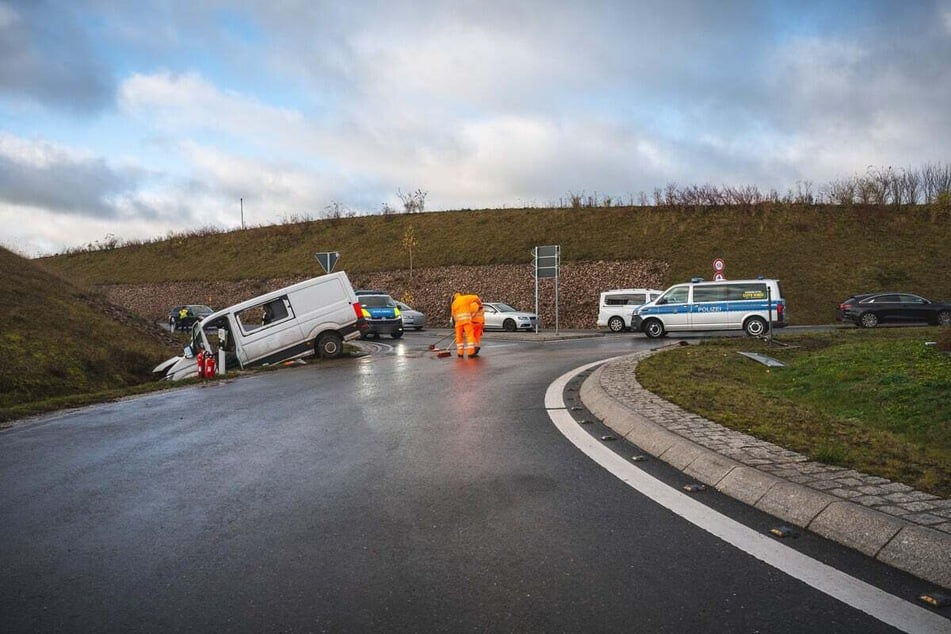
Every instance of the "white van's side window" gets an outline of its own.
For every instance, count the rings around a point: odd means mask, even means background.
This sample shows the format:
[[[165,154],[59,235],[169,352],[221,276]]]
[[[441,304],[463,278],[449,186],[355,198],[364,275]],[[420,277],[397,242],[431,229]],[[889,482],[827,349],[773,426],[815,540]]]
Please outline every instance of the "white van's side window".
[[[234,315],[243,333],[247,334],[273,324],[281,322],[294,316],[293,311],[287,296],[278,298],[244,309]]]
[[[721,285],[719,286],[698,286],[694,287],[694,302],[709,302],[722,301],[727,298],[726,287]]]
[[[606,294],[604,300],[604,306],[610,306],[641,305],[648,302],[649,300],[646,293],[634,293],[632,294]]]
[[[726,289],[727,295],[726,300],[731,301],[735,301],[761,299],[767,299],[767,288],[765,284],[730,284],[726,285]]]

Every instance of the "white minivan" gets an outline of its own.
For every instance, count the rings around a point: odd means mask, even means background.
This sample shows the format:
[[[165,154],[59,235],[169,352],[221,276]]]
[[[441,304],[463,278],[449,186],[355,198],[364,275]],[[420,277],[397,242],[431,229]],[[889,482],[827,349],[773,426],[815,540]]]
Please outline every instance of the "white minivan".
[[[600,293],[598,318],[596,324],[598,328],[606,328],[616,333],[630,329],[633,311],[638,306],[651,302],[662,294],[662,290],[637,288],[638,289],[615,289]]]
[[[342,354],[344,341],[358,337],[366,325],[361,306],[345,273],[341,271],[314,278],[250,299],[213,313],[193,325],[190,342],[182,356],[170,359],[156,367],[153,372],[161,372],[166,379],[177,380],[197,375],[197,362],[195,358],[199,351],[223,357],[227,367],[237,366],[241,368],[277,363],[315,354],[323,358],[335,358]]]
[[[650,338],[663,337],[667,332],[682,331],[742,330],[755,337],[763,336],[770,327],[784,327],[787,322],[786,304],[779,281],[774,279],[749,280],[695,281],[672,286],[654,301],[635,309],[632,321],[632,329],[643,332]]]

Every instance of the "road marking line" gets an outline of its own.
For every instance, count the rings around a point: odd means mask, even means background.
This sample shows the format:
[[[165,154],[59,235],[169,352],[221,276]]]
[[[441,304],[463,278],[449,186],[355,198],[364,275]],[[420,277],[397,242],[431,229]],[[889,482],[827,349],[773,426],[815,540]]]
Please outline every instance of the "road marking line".
[[[565,373],[551,384],[545,394],[545,406],[553,423],[564,436],[593,460],[628,485],[662,506],[746,553],[828,595],[887,624],[907,632],[931,632],[947,634],[951,628],[949,621],[921,607],[895,596],[786,546],[702,504],[651,476],[606,447],[583,429],[570,415],[562,397],[565,387],[579,373],[617,358],[590,363]]]

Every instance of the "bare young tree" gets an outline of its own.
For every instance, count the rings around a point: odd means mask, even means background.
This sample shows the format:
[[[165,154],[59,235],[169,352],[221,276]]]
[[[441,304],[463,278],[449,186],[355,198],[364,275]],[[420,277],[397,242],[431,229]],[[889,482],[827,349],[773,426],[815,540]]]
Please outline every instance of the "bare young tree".
[[[338,220],[342,218],[346,212],[346,208],[337,201],[333,201],[324,208],[324,218],[331,220]]]
[[[921,174],[917,171],[908,169],[901,172],[899,188],[906,203],[913,205],[918,204],[921,194]]]
[[[409,265],[410,279],[413,275],[413,253],[418,244],[415,234],[414,227],[410,224],[406,229],[402,237],[401,244],[408,253],[409,257]]]
[[[423,212],[425,208],[425,202],[428,192],[418,189],[416,191],[404,194],[401,190],[398,190],[398,195],[404,207],[404,211],[407,213],[412,213]]]
[[[851,178],[833,181],[827,188],[827,196],[830,203],[845,206],[850,206],[856,201],[857,195],[857,179]]]
[[[569,200],[570,208],[575,210],[579,209],[583,206],[585,198],[585,192],[575,193],[569,191],[567,195]]]

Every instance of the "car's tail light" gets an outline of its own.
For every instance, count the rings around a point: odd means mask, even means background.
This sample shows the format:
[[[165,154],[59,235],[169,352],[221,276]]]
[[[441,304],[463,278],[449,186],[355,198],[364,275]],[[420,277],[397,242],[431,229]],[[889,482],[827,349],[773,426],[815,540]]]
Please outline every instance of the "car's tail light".
[[[847,303],[843,303],[839,305],[839,309],[842,310],[846,310],[851,309],[852,305]]]
[[[782,301],[777,304],[777,321],[784,321],[784,315],[785,305]]]
[[[357,318],[358,320],[364,318],[365,312],[361,305],[359,301],[352,304]]]

